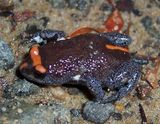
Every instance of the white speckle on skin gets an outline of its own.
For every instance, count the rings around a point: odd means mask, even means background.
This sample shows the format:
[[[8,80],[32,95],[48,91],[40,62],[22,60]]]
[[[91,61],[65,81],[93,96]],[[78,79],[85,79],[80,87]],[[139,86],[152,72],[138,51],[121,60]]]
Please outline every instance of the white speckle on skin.
[[[78,81],[80,80],[81,75],[77,75],[73,77],[73,80]]]

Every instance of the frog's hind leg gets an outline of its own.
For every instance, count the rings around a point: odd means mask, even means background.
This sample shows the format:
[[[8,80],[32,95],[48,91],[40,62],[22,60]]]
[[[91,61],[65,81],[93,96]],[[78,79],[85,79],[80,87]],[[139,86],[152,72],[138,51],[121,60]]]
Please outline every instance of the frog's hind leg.
[[[95,97],[95,101],[98,102],[102,101],[105,95],[105,93],[102,88],[101,84],[102,83],[94,78],[88,77],[85,79],[86,84],[85,84],[90,91],[93,96]]]
[[[138,82],[138,80],[140,76],[140,67],[137,63],[133,62],[127,62],[123,64],[122,63],[122,67],[121,65],[113,74],[111,74],[107,80],[108,83],[109,81],[110,88],[114,89],[118,89],[118,91],[117,91],[109,97],[103,99],[102,103],[112,102],[116,102],[114,101],[119,100],[123,97],[127,95],[134,89]]]

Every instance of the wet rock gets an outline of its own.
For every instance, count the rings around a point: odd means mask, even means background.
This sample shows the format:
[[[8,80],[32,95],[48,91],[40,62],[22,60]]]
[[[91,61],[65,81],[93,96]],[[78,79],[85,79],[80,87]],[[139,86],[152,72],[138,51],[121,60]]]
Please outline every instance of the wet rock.
[[[5,41],[0,38],[0,69],[6,69],[6,70],[12,67],[13,67],[14,63],[14,57],[11,49]]]
[[[92,102],[87,102],[85,105],[84,109],[83,110],[83,115],[84,119],[85,119],[92,122],[97,123],[104,123],[108,118],[109,120],[109,118],[114,111],[114,107],[113,105],[109,103],[107,104],[103,104]]]
[[[4,91],[4,97],[7,98],[13,98],[15,96],[29,96],[29,95],[38,93],[38,92],[40,88],[36,85],[25,80],[19,80],[21,79],[17,80],[11,85],[6,86],[5,90]]]
[[[0,123],[5,123],[3,122],[5,121],[7,123],[12,123],[29,124],[33,124],[31,123],[40,124],[52,124],[50,123],[59,124],[67,124],[71,123],[71,118],[69,109],[66,108],[62,105],[54,103],[53,102],[47,105],[34,105],[28,104],[22,101],[14,100],[9,100],[2,103],[0,105],[0,113],[2,114],[0,117]],[[5,120],[3,121],[3,118],[5,118]]]

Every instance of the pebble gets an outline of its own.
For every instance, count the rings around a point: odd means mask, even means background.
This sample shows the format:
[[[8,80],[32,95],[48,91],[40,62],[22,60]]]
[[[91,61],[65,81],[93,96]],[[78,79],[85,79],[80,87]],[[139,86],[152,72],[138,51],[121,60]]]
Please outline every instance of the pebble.
[[[110,103],[104,104],[102,104],[94,102],[87,102],[84,107],[83,111],[83,115],[81,116],[85,117],[83,118],[94,123],[103,123],[107,120],[108,120],[111,115],[115,110],[114,106]]]
[[[4,113],[6,111],[6,107],[2,107],[1,109]]]
[[[19,113],[23,113],[23,110],[20,108],[18,108],[17,112]]]
[[[15,96],[27,96],[38,93],[38,92],[40,89],[38,86],[25,80],[17,79],[19,80],[17,80],[11,85],[6,86],[6,88],[4,90],[4,94],[3,94],[5,98],[13,98]]]
[[[12,51],[12,50],[6,42],[0,38],[0,69],[5,69],[6,70],[13,67],[14,63],[14,57]]]
[[[52,91],[53,96],[57,99],[64,100],[69,100],[70,98],[69,94],[60,87],[55,87]]]
[[[5,116],[5,123],[9,123],[10,124],[14,122],[18,123],[19,124],[54,124],[70,124],[71,122],[71,117],[70,110],[64,107],[63,105],[57,104],[53,102],[52,104],[48,105],[35,105],[29,104],[23,101],[15,100],[9,99],[11,100],[7,100],[3,103],[0,103],[0,108],[6,108],[6,111],[2,111],[2,116],[0,116],[0,123],[4,123],[3,119]],[[15,107],[13,110],[13,106]],[[7,106],[10,105],[10,107]]]

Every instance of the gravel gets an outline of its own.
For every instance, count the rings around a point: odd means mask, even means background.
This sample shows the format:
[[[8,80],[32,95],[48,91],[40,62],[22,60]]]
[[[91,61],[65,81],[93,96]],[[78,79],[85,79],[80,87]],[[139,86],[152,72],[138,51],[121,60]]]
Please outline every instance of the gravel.
[[[103,123],[107,120],[108,120],[111,115],[114,111],[114,107],[113,105],[109,103],[105,104],[102,104],[93,102],[87,102],[85,105],[84,109],[83,110],[83,115],[84,119],[85,119],[94,123]]]
[[[54,124],[67,124],[71,123],[71,121],[70,110],[66,108],[62,105],[51,102],[50,104],[44,105],[34,105],[28,104],[22,101],[14,100],[8,100],[3,103],[0,103],[0,115],[1,113],[0,119],[0,123],[11,123],[28,124]],[[4,120],[5,117],[8,120]]]
[[[14,98],[14,96],[29,96],[29,95],[38,93],[38,92],[40,89],[38,86],[25,80],[19,80],[21,79],[17,80],[11,85],[6,86],[5,90],[4,91],[4,97],[7,98]]]
[[[12,50],[6,42],[1,38],[0,39],[0,69],[6,69],[6,70],[12,67],[13,67],[14,63],[14,57],[12,51]]]

